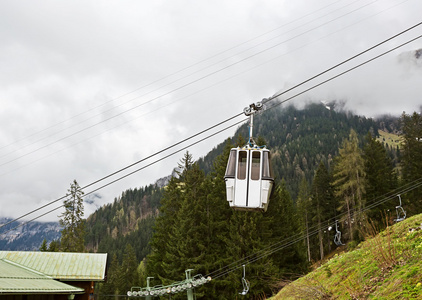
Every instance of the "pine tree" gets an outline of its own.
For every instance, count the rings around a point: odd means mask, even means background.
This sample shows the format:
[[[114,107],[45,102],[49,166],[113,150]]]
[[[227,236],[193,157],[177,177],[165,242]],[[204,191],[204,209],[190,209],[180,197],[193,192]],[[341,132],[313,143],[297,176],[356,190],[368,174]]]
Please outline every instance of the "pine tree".
[[[229,221],[229,225],[228,229],[230,234],[226,242],[226,254],[233,264],[243,260],[247,262],[252,258],[256,258],[257,254],[270,243],[272,227],[271,226],[272,218],[266,217],[271,208],[269,207],[267,213],[263,214],[255,212],[241,211],[233,211],[232,217]],[[271,293],[270,286],[278,272],[278,270],[273,261],[271,256],[268,254],[258,259],[252,259],[253,262],[246,265],[247,278],[250,283],[250,297],[257,297]],[[242,290],[241,275],[241,270],[239,265],[239,272],[232,272],[227,275],[227,284],[226,299],[233,299],[233,296]]]
[[[180,180],[176,177],[172,177],[165,189],[163,197],[161,200],[160,214],[156,219],[154,227],[154,233],[150,241],[151,251],[147,258],[147,274],[161,280],[167,280],[164,284],[170,283],[173,275],[177,274],[168,274],[172,269],[167,269],[167,266],[174,262],[178,262],[179,260],[177,254],[173,254],[172,251],[175,245],[174,236],[176,226],[178,226],[177,221],[177,215],[180,209],[182,193],[180,188],[181,184]]]
[[[65,212],[60,215],[60,220],[59,222],[63,229],[61,233],[61,250],[65,252],[84,252],[84,247],[85,225],[83,218],[84,212],[83,200],[82,197],[84,193],[79,186],[76,180],[74,180],[69,190],[69,198],[64,201]]]
[[[318,240],[320,259],[323,259],[325,255],[324,250],[324,233],[326,226],[329,222],[334,217],[335,205],[333,198],[333,191],[331,185],[331,178],[325,164],[321,162],[315,174],[311,189],[311,200],[312,206],[314,210],[312,216],[312,223],[317,227],[318,233]]]
[[[403,113],[401,118],[403,137],[401,161],[403,179],[404,183],[413,183],[417,180],[421,180],[422,176],[422,115],[415,112],[411,115]],[[408,194],[413,201],[412,202],[406,201],[409,206],[417,212],[422,211],[422,205],[421,188],[412,191]]]
[[[44,239],[39,249],[39,251],[43,252],[48,251],[47,242],[47,241],[48,240]]]
[[[297,210],[294,205],[293,201],[287,188],[286,182],[283,179],[280,184],[276,185],[275,188],[269,209],[265,215],[265,219],[269,221],[268,224],[271,229],[270,231],[271,236],[265,239],[263,239],[265,244],[273,245],[281,241],[291,241],[293,237],[300,236],[301,234],[301,230],[300,219],[296,216],[298,216]],[[307,268],[306,257],[306,249],[300,243],[294,243],[288,247],[281,249],[272,255],[272,262],[278,270],[273,276],[276,275],[277,281],[281,278],[287,278],[292,279],[290,274],[299,274],[305,272]]]
[[[213,169],[204,181],[204,185],[206,196],[206,201],[204,209],[206,224],[206,257],[202,260],[202,264],[205,274],[211,273],[232,263],[232,258],[228,255],[227,250],[226,242],[229,238],[229,221],[233,213],[226,199],[226,189],[224,177],[226,169],[228,157],[232,144],[227,142],[222,154],[216,157],[213,164]],[[231,299],[234,291],[233,282],[223,277],[219,280],[212,281],[202,288],[208,299]]]
[[[362,152],[358,144],[358,138],[356,133],[352,128],[348,139],[343,141],[342,147],[339,150],[339,155],[337,156],[334,168],[334,178],[335,194],[339,199],[341,205],[340,210],[347,213],[347,223],[349,227],[349,239],[359,238],[354,231],[357,231],[358,225],[362,225],[362,221],[364,217],[362,212],[365,205],[363,197],[365,190],[365,182],[364,161],[362,156]]]
[[[156,221],[155,232],[151,241],[152,253],[148,256],[147,270],[149,274],[155,274],[154,277],[158,277],[164,284],[169,284],[182,276],[187,268],[193,268],[188,264],[192,264],[199,259],[194,257],[199,253],[198,248],[201,245],[195,245],[194,239],[198,237],[198,228],[202,227],[201,221],[200,211],[197,207],[202,201],[204,175],[193,161],[192,156],[187,151],[178,166],[177,174],[179,178],[173,177],[166,188],[160,209],[160,214]]]
[[[56,252],[60,251],[60,241],[58,240],[54,240],[50,242],[48,248],[48,252]]]
[[[304,243],[305,247],[306,245],[308,262],[312,261],[311,260],[311,250],[309,236],[309,230],[310,220],[311,202],[310,193],[308,190],[308,183],[305,177],[303,177],[300,187],[298,196],[297,201],[297,217],[299,224],[300,231],[304,232],[305,236]]]
[[[367,203],[374,202],[391,191],[395,189],[398,185],[396,172],[394,170],[394,166],[393,162],[384,146],[368,133],[366,140],[366,144],[364,148],[364,162],[366,178],[365,183],[365,198]],[[391,203],[387,202],[376,207],[367,213],[369,218],[381,225],[383,224],[384,214],[391,207]]]
[[[181,206],[177,216],[178,220],[175,230],[175,234],[174,238],[176,242],[174,248],[177,252],[179,259],[178,266],[180,266],[178,277],[182,276],[186,269],[194,269],[196,273],[204,273],[204,269],[203,264],[209,249],[207,249],[207,221],[206,202],[207,194],[204,185],[205,177],[203,171],[199,169],[197,163],[190,162],[185,167],[183,174],[183,180]],[[197,291],[196,296],[201,298],[201,292]]]
[[[101,295],[108,295],[106,296],[114,295],[118,295],[119,293],[120,292],[125,293],[125,292],[120,286],[120,280],[121,276],[120,272],[121,268],[116,254],[114,254],[110,263],[109,267],[107,271],[107,278],[106,282],[100,284],[99,293]],[[120,287],[121,291],[118,291]]]
[[[118,279],[119,287],[119,292],[124,294],[132,288],[130,287],[138,286],[138,279],[139,277],[137,271],[138,264],[135,253],[133,248],[130,244],[126,244],[125,251],[123,257],[122,264],[120,268],[119,275],[119,281]]]

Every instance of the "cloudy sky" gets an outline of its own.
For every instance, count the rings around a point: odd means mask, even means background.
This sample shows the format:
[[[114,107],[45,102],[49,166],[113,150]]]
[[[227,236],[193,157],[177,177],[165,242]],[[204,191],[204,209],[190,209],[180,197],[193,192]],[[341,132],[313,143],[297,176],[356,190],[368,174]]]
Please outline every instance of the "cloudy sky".
[[[237,114],[250,104],[280,92],[422,21],[422,0],[304,0],[290,1],[275,0],[191,1],[185,0],[159,1],[128,0],[118,1],[12,1],[0,0],[0,217],[17,217],[64,195],[74,179],[84,186]],[[409,113],[420,109],[422,86],[422,64],[411,52],[422,48],[422,38],[411,43],[369,64],[290,101],[298,106],[310,101],[343,100],[354,113],[371,116],[387,113],[397,115],[405,111]],[[182,152],[98,191],[100,197],[92,204],[86,204],[86,215],[92,213],[98,205],[110,202],[124,190],[147,185],[170,173],[182,156]],[[307,85],[280,97],[281,100],[422,34],[422,25]],[[189,149],[195,159],[204,155],[215,145],[233,134],[233,128]],[[167,155],[167,151],[101,183],[105,183]],[[59,210],[40,220],[56,221]],[[57,203],[28,217],[32,218],[55,207]],[[84,190],[89,193],[99,184]],[[238,117],[226,126],[242,120]],[[184,144],[171,150],[180,149]]]

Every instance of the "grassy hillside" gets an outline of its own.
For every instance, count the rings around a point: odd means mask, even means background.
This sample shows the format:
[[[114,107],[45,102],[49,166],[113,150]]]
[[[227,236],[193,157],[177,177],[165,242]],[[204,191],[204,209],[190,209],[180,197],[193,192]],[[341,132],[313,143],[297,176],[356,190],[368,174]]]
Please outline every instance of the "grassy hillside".
[[[372,237],[368,236],[367,240],[359,245],[354,251],[337,254],[314,271],[284,287],[272,300],[281,299],[422,299],[422,214],[407,219],[388,228],[379,234]],[[367,230],[369,235],[374,230]]]
[[[378,141],[382,143],[387,144],[394,149],[396,149],[398,146],[399,148],[401,147],[402,137],[396,134],[387,132],[382,130],[378,130],[379,136],[377,139]]]

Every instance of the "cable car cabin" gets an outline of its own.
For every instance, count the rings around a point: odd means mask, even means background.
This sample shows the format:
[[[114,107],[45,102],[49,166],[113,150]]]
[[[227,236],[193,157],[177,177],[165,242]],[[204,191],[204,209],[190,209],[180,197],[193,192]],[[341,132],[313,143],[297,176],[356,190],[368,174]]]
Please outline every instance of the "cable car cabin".
[[[232,208],[237,210],[254,211],[261,211],[266,212],[274,180],[270,162],[270,151],[265,148],[260,148],[256,147],[252,148],[249,147],[239,148],[240,147],[231,149],[225,176],[227,200]]]

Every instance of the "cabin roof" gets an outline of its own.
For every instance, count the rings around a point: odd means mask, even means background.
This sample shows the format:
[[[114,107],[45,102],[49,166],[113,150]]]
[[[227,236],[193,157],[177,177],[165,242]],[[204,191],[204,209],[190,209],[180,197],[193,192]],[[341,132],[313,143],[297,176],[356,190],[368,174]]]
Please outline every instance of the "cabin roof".
[[[73,294],[84,293],[84,289],[72,286],[55,280],[51,277],[6,259],[0,259],[0,294],[20,294],[24,293],[37,294]]]
[[[60,252],[48,252],[14,251],[0,251],[0,259],[7,259],[7,260],[41,273],[50,277],[64,281],[103,281],[105,277],[107,254],[97,253],[82,253]]]

